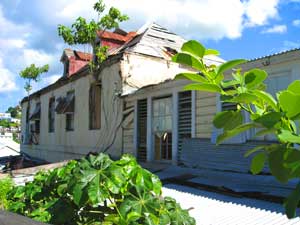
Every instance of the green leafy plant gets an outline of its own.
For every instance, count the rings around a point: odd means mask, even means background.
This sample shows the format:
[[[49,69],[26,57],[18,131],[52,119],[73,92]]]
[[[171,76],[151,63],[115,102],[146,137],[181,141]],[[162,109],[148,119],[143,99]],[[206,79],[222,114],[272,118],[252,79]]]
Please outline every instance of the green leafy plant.
[[[299,126],[298,125],[300,118],[300,81],[297,80],[290,84],[287,89],[279,92],[274,97],[266,91],[266,86],[264,82],[268,75],[264,70],[254,68],[244,73],[239,67],[245,60],[240,59],[229,61],[217,66],[213,65],[207,66],[204,62],[205,55],[219,55],[218,51],[206,48],[197,41],[192,40],[184,43],[180,52],[173,57],[173,61],[190,67],[198,72],[192,73],[182,73],[177,75],[175,79],[187,79],[193,82],[184,87],[185,90],[196,90],[217,93],[219,94],[222,102],[227,102],[237,104],[237,110],[224,111],[216,114],[213,123],[215,127],[224,130],[217,138],[217,145],[232,137],[253,128],[256,128],[256,136],[263,136],[267,134],[271,134],[277,137],[278,143],[270,145],[259,146],[248,151],[245,155],[255,154],[252,161],[251,168],[252,173],[257,174],[261,172],[266,162],[269,165],[270,171],[279,181],[285,183],[291,179],[300,178],[300,152],[298,144],[300,144]],[[296,208],[298,207],[300,199],[300,182],[296,188],[286,200],[284,204],[287,216],[291,218],[296,216]],[[243,111],[249,112],[251,122],[244,124]],[[225,74],[228,74],[229,79],[225,79]]]
[[[32,81],[36,82],[40,81],[40,78],[41,74],[48,72],[49,68],[49,65],[47,64],[43,66],[39,67],[34,64],[31,64],[31,65],[22,70],[19,74],[21,78],[25,79],[25,84],[24,88],[27,93],[28,104],[27,111],[27,116],[26,121],[29,117],[30,107],[31,107],[30,100],[30,93],[32,89]],[[28,143],[29,141],[29,122],[27,121],[26,125],[26,130],[25,143]]]
[[[48,72],[49,68],[49,65],[47,64],[43,66],[39,67],[34,64],[31,64],[31,65],[27,67],[23,70],[20,73],[20,77],[26,80],[25,86],[24,88],[28,94],[29,96],[31,89],[32,91],[32,81],[37,82],[40,80],[40,76],[43,72],[44,73]]]
[[[0,209],[2,210],[7,208],[8,204],[7,194],[13,187],[13,182],[11,178],[9,177],[4,178],[0,179]]]
[[[98,0],[94,5],[94,9],[98,15],[98,19],[87,22],[85,18],[79,16],[74,23],[69,27],[62,25],[58,25],[58,33],[63,39],[67,44],[72,45],[79,45],[78,44],[91,46],[94,59],[94,61],[90,62],[90,67],[94,73],[100,65],[107,57],[107,52],[108,48],[105,46],[101,46],[97,38],[97,32],[104,32],[108,29],[119,28],[119,23],[129,19],[127,15],[123,15],[117,8],[113,7],[109,9],[107,14],[101,15],[105,12],[106,7],[102,0]]]
[[[70,161],[66,166],[46,172],[41,172],[36,175],[33,182],[26,183],[26,185],[15,187],[8,195],[9,205],[8,210],[33,218],[37,220],[54,224],[129,224],[183,224],[190,225],[195,224],[195,220],[189,216],[188,210],[183,210],[180,206],[174,199],[167,197],[163,198],[161,195],[161,183],[158,177],[154,175],[137,164],[136,160],[131,155],[125,155],[119,160],[113,161],[106,155],[102,153],[98,155],[90,155],[78,161]]]

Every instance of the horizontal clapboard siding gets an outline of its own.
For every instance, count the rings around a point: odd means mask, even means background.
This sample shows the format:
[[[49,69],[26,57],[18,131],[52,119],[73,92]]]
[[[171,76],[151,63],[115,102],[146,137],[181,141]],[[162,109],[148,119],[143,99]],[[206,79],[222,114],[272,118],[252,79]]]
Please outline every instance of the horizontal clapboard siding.
[[[217,111],[216,102],[216,94],[212,93],[204,92],[196,92],[196,137],[201,138],[210,138],[213,128],[212,121]]]
[[[244,153],[248,150],[261,144],[268,144],[268,142],[263,142],[253,141],[242,144],[229,144],[216,146],[207,139],[192,138],[194,139],[190,139],[184,140],[182,146],[181,163],[187,168],[194,168],[189,172],[198,176],[189,181],[205,185],[207,185],[225,188],[238,192],[243,192],[260,193],[264,195],[286,197],[295,187],[297,183],[294,179],[285,184],[282,184],[275,179],[269,172],[269,168],[265,167],[260,175],[253,175],[250,173],[251,155],[248,159],[244,157]]]
[[[259,144],[256,142],[250,142],[243,144],[232,144],[216,145],[212,143],[207,139],[202,139],[194,138],[192,139],[188,139],[183,141],[183,147],[181,157],[181,162],[187,166],[195,168],[202,168],[216,170],[227,171],[231,171],[243,173],[248,173],[252,157],[243,157],[246,151],[255,147]],[[264,168],[263,172],[268,173],[268,169]]]

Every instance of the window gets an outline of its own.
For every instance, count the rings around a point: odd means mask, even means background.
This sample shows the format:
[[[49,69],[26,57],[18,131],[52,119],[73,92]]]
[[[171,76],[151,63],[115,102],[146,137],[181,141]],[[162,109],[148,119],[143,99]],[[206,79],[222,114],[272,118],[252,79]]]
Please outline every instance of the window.
[[[67,93],[66,100],[66,105],[64,111],[64,112],[66,115],[66,130],[69,131],[73,131],[74,129],[74,120],[75,102],[75,93],[74,91],[70,91]]]
[[[35,133],[39,134],[40,132],[40,120],[35,120]]]
[[[156,132],[167,131],[172,130],[172,98],[170,97],[164,97],[166,98],[155,99],[153,102],[153,130]]]
[[[53,96],[52,99],[51,97],[49,101],[48,116],[48,131],[50,132],[54,132],[55,130],[55,99]]]
[[[29,119],[34,121],[36,120],[40,120],[41,112],[41,103],[39,102],[37,102],[35,106],[35,108]]]
[[[101,85],[99,84],[92,84],[90,88],[89,95],[89,128],[92,129],[100,129],[101,125]]]
[[[34,121],[34,124],[32,124],[31,133],[39,134],[40,132],[40,124],[41,108],[41,103],[39,102],[37,102],[35,106],[35,108],[32,114],[29,119],[32,121]]]
[[[74,114],[66,114],[66,130],[69,131],[73,131],[74,129]]]
[[[222,101],[222,99],[220,99],[221,103],[221,111],[236,111],[237,109],[237,103],[227,102]],[[223,89],[226,91],[234,90],[233,87],[229,87],[227,88]]]

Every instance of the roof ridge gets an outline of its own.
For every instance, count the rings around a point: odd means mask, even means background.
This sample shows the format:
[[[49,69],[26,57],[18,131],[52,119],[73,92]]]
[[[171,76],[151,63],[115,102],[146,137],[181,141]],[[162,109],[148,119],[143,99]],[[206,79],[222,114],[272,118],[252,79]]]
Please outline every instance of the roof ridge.
[[[266,58],[280,55],[285,54],[286,54],[296,51],[300,50],[300,48],[292,48],[290,49],[281,51],[271,54],[267,55],[254,58],[249,59],[248,62],[250,62]]]

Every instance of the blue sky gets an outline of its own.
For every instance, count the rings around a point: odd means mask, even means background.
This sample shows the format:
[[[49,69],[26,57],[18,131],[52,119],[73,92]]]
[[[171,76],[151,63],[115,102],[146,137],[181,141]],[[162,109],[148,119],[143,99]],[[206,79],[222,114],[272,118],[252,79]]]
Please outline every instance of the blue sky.
[[[164,26],[188,39],[198,39],[208,47],[218,49],[224,59],[242,58],[250,59],[282,51],[300,47],[300,0],[228,0],[224,1],[218,0],[118,0],[104,0],[108,6],[115,5],[130,16],[130,21],[121,24],[122,28],[128,30],[137,30],[146,22],[154,21]],[[4,111],[10,106],[14,106],[25,96],[24,81],[18,77],[19,71],[32,63],[39,65],[49,63],[50,71],[44,75],[42,81],[34,86],[35,91],[57,80],[62,74],[62,66],[59,60],[63,49],[67,47],[57,35],[57,24],[70,25],[79,15],[90,19],[96,17],[93,13],[92,6],[95,0],[0,0],[0,112]]]

